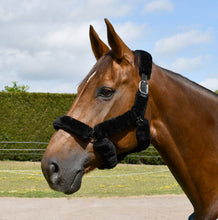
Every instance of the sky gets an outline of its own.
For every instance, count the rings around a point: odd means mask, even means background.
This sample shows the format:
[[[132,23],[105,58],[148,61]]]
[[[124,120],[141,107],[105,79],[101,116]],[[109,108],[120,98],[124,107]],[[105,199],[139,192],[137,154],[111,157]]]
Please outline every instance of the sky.
[[[92,52],[89,39],[89,24],[93,25],[96,31],[104,42],[107,43],[106,28],[103,18],[108,18],[119,35],[131,50],[139,49],[148,51],[152,56],[155,64],[178,73],[213,91],[218,90],[218,1],[190,0],[92,0],[0,0],[0,91],[4,90],[4,86],[12,86],[14,80],[20,85],[26,85],[30,87],[29,92],[72,93],[76,93],[78,85],[88,73],[96,61]]]

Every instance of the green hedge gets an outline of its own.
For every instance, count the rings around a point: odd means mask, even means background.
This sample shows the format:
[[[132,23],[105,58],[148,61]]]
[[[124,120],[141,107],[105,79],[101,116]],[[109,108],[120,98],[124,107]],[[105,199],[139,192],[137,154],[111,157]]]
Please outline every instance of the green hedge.
[[[76,96],[75,94],[62,94],[40,93],[25,93],[27,92],[14,93],[0,92],[0,141],[12,141],[21,142],[25,141],[32,142],[48,142],[54,132],[53,125],[54,120],[61,115],[66,114],[69,110]],[[0,154],[0,159],[30,160],[33,160],[35,156],[31,156],[27,151],[24,152],[20,151],[16,152],[12,155],[13,152],[5,152]],[[17,144],[1,144],[0,147],[3,148],[29,148],[45,148],[47,145]]]
[[[13,93],[1,92],[0,95],[0,141],[8,141],[30,141],[47,142],[50,138],[53,132],[54,132],[52,124],[55,119],[59,116],[67,113],[69,110],[76,96],[77,95],[65,94],[60,94],[38,93]]]
[[[157,165],[161,165],[165,164],[163,160],[156,149],[153,146],[149,146],[147,149],[138,153],[133,153],[124,158],[121,162],[121,163],[136,164],[148,164]]]
[[[53,125],[53,121],[58,117],[67,113],[69,110],[76,96],[75,94],[62,94],[40,93],[28,93],[24,92],[18,93],[14,93],[0,92],[0,142],[4,141],[27,142],[48,142],[54,132]],[[125,163],[133,163],[140,164],[138,163],[153,164],[162,164],[163,162],[158,153],[153,147],[149,147],[147,150],[127,157],[122,161]],[[13,160],[40,160],[44,151],[39,152],[17,150],[18,151],[0,151],[0,160],[4,160],[8,159]],[[35,144],[27,143],[23,144],[19,143],[8,144],[0,143],[0,149],[45,149],[46,145],[34,143]]]

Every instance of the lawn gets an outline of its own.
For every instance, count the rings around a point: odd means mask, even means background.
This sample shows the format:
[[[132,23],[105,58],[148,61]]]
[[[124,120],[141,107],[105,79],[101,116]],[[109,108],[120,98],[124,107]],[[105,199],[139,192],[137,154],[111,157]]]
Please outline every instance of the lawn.
[[[120,197],[131,196],[152,195],[169,194],[182,194],[183,192],[166,166],[148,165],[119,165],[115,168],[111,170],[95,170],[84,176],[81,189],[76,193],[72,195],[65,195],[62,193],[51,190],[48,185],[41,172],[40,163],[36,162],[22,162],[0,161],[0,196],[19,197],[69,197],[67,198],[76,197],[105,197],[116,196]]]

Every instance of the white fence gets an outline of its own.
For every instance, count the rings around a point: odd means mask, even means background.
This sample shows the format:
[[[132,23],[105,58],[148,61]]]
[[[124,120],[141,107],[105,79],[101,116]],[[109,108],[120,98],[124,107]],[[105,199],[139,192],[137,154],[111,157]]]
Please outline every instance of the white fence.
[[[44,154],[46,146],[43,145],[48,145],[48,142],[31,142],[25,141],[21,142],[13,141],[0,141],[0,160],[3,158],[17,157],[22,156],[29,156],[30,160],[35,161],[39,161],[43,154]],[[154,156],[153,154],[152,156],[146,155],[139,155],[131,154],[127,156],[127,158],[126,162],[129,163],[131,159],[131,158],[136,157],[143,160],[143,159],[160,158],[160,156],[158,155]],[[16,149],[15,146],[13,149],[13,145],[16,145]],[[17,147],[20,146],[20,148]]]
[[[21,142],[13,141],[0,141],[0,158],[4,156],[10,156],[17,155],[15,156],[24,155],[28,155],[32,156],[32,160],[35,161],[37,157],[41,157],[45,151],[45,148],[40,148],[37,146],[46,145],[49,143],[47,142],[31,142],[25,141]],[[20,148],[13,148],[13,145],[19,145],[22,147]],[[8,146],[10,145],[12,147],[5,147],[5,145]]]

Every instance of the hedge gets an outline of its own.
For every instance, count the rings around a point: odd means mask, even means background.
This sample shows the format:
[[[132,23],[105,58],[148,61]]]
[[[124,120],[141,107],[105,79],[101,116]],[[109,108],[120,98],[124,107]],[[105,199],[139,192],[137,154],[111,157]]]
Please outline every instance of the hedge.
[[[53,121],[58,117],[67,113],[76,97],[76,94],[63,94],[41,93],[30,93],[24,92],[16,93],[0,92],[0,142],[4,141],[25,142],[23,141],[32,142],[48,142],[54,132],[53,125]],[[162,164],[163,162],[159,156],[158,152],[151,146],[148,150],[126,157],[123,161],[124,163],[129,162],[129,163]],[[18,150],[13,153],[10,151],[0,151],[0,160],[10,159],[11,160],[40,160],[43,152],[38,152],[30,155],[31,151],[24,151]],[[38,143],[32,144],[28,143],[24,144],[15,143],[13,144],[4,144],[0,143],[0,148],[4,149],[31,149],[35,148],[40,149],[45,149],[47,145],[37,144]]]
[[[14,93],[0,92],[0,134],[1,141],[11,140],[16,141],[35,141],[44,142],[49,141],[51,136],[54,131],[52,126],[52,122],[59,116],[67,113],[69,110],[76,96],[75,94],[61,94],[39,93]]]
[[[76,96],[75,94],[62,94],[40,93],[27,93],[25,92],[15,93],[0,92],[0,141],[12,141],[21,142],[25,141],[32,142],[48,142],[54,132],[53,125],[52,125],[54,120],[61,115],[66,114],[69,110]],[[3,156],[1,153],[0,159],[30,160],[33,156],[29,157],[26,151],[24,152],[17,152],[13,156],[5,153]],[[0,148],[32,148],[36,147],[45,149],[46,145],[40,145],[34,146],[30,144],[21,146],[20,144],[1,144]]]
[[[124,158],[121,162],[121,163],[136,164],[146,164],[157,165],[161,165],[165,164],[163,160],[156,149],[152,146],[150,146],[147,149],[138,153],[133,153]]]

